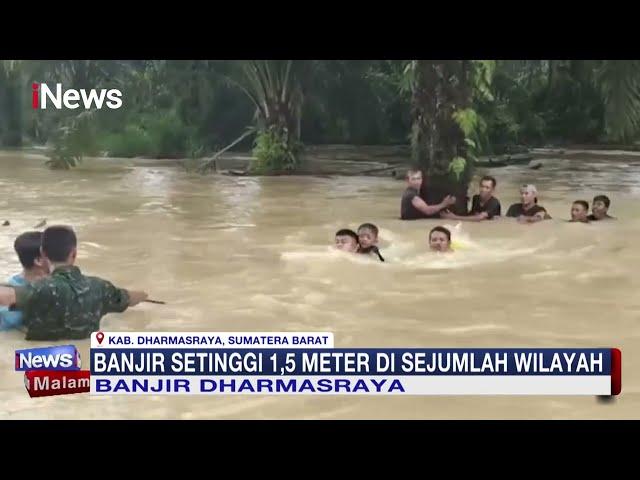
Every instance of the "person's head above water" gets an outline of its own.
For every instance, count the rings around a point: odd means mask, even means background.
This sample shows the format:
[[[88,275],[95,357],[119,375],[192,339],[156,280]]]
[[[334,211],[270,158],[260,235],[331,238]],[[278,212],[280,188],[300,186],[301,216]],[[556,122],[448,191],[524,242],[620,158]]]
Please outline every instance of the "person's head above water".
[[[429,236],[429,245],[430,249],[434,251],[445,252],[451,251],[451,232],[447,228],[440,226],[436,226],[430,231]]]
[[[422,171],[417,168],[411,168],[407,171],[406,178],[408,186],[417,190],[420,191],[422,185],[423,179]]]
[[[14,243],[14,249],[24,270],[24,274],[31,274],[31,277],[41,277],[46,276],[49,272],[48,264],[42,256],[41,249],[43,233],[38,231],[31,231],[20,234],[16,239]]]
[[[358,241],[358,235],[353,230],[347,229],[342,229],[335,233],[335,245],[337,249],[348,252],[357,252],[359,246]]]
[[[479,195],[482,200],[485,201],[492,197],[497,183],[495,178],[489,175],[482,177],[479,183]]]
[[[608,212],[610,205],[610,199],[605,195],[598,195],[593,198],[592,209],[593,217],[597,220],[609,217]]]
[[[369,249],[377,244],[378,238],[378,230],[377,226],[371,223],[364,223],[358,227],[357,233],[358,237],[359,243],[362,249]]]
[[[537,203],[537,196],[538,192],[536,186],[531,184],[526,184],[521,186],[520,191],[521,200],[523,205],[529,205]]]
[[[73,265],[75,261],[77,253],[77,238],[72,228],[67,226],[51,226],[44,231],[42,238],[42,254],[51,264],[60,264]]]
[[[587,216],[588,216],[589,205],[587,201],[583,200],[578,200],[573,202],[571,209],[571,221],[576,222],[588,222]]]

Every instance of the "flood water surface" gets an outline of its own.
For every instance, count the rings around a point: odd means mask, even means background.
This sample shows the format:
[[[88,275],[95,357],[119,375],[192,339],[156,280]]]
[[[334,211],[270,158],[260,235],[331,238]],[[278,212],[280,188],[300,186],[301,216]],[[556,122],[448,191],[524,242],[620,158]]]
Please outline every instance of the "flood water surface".
[[[509,167],[477,172],[496,175],[503,212],[516,200],[520,183],[536,183],[540,202],[555,219],[530,226],[507,220],[459,224],[453,221],[399,221],[399,200],[405,184],[393,179],[365,177],[199,177],[168,166],[134,166],[128,161],[90,160],[72,172],[50,172],[39,157],[1,153],[1,221],[10,220],[10,226],[0,227],[0,279],[21,271],[12,246],[16,236],[46,218],[49,224],[72,224],[79,238],[78,264],[85,273],[103,277],[124,288],[142,289],[168,305],[145,304],[102,319],[104,331],[334,331],[336,347],[620,347],[623,355],[622,394],[613,403],[600,403],[593,397],[492,397],[236,396],[71,396],[30,399],[25,390],[22,375],[13,368],[14,350],[46,344],[26,342],[18,332],[0,333],[0,418],[153,418],[190,419],[265,418],[324,419],[637,418],[640,407],[640,260],[637,248],[640,239],[640,158],[608,160],[595,158],[545,159],[541,170]],[[339,228],[357,228],[363,221],[378,224],[385,263],[332,250],[333,235]],[[616,223],[567,224],[571,201],[608,193]],[[457,251],[449,256],[427,252],[427,232],[438,223],[452,228]],[[84,359],[88,359],[88,341],[76,342]]]

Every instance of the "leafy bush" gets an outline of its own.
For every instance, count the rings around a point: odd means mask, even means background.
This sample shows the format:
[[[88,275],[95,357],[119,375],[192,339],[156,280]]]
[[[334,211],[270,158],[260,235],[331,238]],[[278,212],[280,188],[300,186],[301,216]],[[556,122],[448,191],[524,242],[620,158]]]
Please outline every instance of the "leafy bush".
[[[123,132],[113,133],[105,137],[102,142],[102,148],[110,157],[122,157],[127,158],[139,156],[150,155],[153,150],[153,147],[151,139],[147,132],[140,126],[136,125],[127,125]]]
[[[188,156],[200,146],[196,144],[193,129],[185,125],[176,113],[172,111],[166,111],[153,115],[143,115],[138,117],[136,122],[127,124],[123,131],[109,134],[102,140],[102,148],[108,152],[109,156],[122,157],[149,156],[154,157],[167,157],[171,158]]]
[[[147,132],[151,141],[152,149],[151,154],[155,156],[170,157],[179,157],[189,155],[193,144],[193,133],[192,129],[185,125],[177,114],[170,110],[169,112],[148,118],[147,122]]]
[[[93,119],[94,111],[86,111],[74,117],[68,118],[63,125],[58,130],[53,140],[53,150],[49,155],[49,159],[44,163],[53,169],[69,169],[76,166],[81,162],[84,156],[93,156],[98,154],[98,144]]]
[[[298,158],[301,148],[300,144],[289,139],[286,131],[280,135],[275,128],[271,128],[258,134],[256,138],[253,153],[257,160],[256,164],[253,167],[254,172],[263,174],[268,173],[291,173],[298,167]]]

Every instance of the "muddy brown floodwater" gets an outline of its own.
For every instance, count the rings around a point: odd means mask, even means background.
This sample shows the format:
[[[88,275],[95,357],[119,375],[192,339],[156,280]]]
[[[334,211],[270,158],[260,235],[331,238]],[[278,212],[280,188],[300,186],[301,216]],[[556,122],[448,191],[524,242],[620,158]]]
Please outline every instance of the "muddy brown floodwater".
[[[613,402],[599,402],[595,397],[503,396],[477,397],[251,396],[99,396],[79,395],[32,399],[26,394],[22,375],[13,369],[14,349],[45,345],[25,341],[18,332],[0,333],[0,418],[106,418],[193,419],[197,418],[378,419],[482,419],[637,418],[640,411],[640,208],[640,157],[543,159],[544,167],[535,171],[518,166],[479,171],[496,175],[503,212],[518,198],[518,185],[526,181],[537,184],[541,202],[555,219],[534,225],[519,225],[512,221],[468,223],[398,220],[402,182],[384,178],[350,177],[335,178],[287,177],[268,178],[198,177],[169,166],[139,165],[117,160],[90,160],[72,172],[52,172],[43,167],[43,158],[4,152],[0,156],[1,220],[10,220],[10,226],[0,227],[0,279],[21,270],[12,248],[14,237],[46,218],[49,224],[71,224],[79,236],[79,265],[85,272],[111,280],[121,287],[142,288],[168,305],[146,304],[102,319],[104,331],[333,331],[336,347],[620,347],[623,354],[622,394]],[[330,249],[336,229],[356,226],[369,221],[380,226],[384,263],[346,256]],[[584,225],[566,223],[573,199],[590,199],[598,193],[608,193],[617,222]],[[427,230],[439,222],[452,227],[458,251],[445,257],[427,253]],[[88,359],[88,341],[76,342],[84,359]]]

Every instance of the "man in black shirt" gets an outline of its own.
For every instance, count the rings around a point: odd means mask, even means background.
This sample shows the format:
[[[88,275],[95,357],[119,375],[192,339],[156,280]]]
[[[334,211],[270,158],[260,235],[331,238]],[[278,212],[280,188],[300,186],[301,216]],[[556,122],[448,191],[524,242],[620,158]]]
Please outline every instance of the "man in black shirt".
[[[412,220],[424,218],[439,218],[439,212],[456,203],[456,198],[448,194],[441,203],[434,205],[429,205],[421,198],[419,194],[423,179],[421,170],[416,169],[410,169],[407,173],[407,187],[401,199],[401,220]]]
[[[452,213],[447,210],[441,213],[442,218],[454,220],[477,221],[489,220],[501,215],[501,205],[498,199],[493,196],[496,185],[496,181],[494,177],[490,176],[485,176],[480,180],[479,195],[473,195],[471,211],[465,216],[459,216]]]
[[[599,195],[594,197],[592,205],[592,214],[586,218],[590,221],[597,221],[601,220],[616,219],[608,214],[608,209],[610,205],[610,200],[607,196],[603,195]]]
[[[507,217],[513,217],[517,218],[519,222],[526,223],[532,223],[551,218],[545,209],[537,204],[537,188],[533,185],[523,185],[520,190],[522,202],[511,205],[506,214]]]

